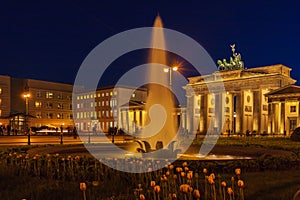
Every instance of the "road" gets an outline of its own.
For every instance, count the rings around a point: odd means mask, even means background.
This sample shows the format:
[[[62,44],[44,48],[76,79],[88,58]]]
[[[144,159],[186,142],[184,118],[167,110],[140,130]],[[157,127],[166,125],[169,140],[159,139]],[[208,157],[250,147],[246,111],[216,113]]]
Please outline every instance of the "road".
[[[24,145],[28,145],[28,137],[23,135],[19,136],[0,136],[0,146],[13,146]],[[31,145],[54,144],[60,144],[61,140],[60,136],[31,136],[30,139]],[[88,134],[83,136],[77,137],[75,140],[73,136],[63,136],[63,144],[78,144],[87,143],[89,142],[89,138]],[[108,137],[104,135],[99,136],[92,136],[91,134],[90,139],[90,143],[97,143],[95,144],[103,143],[111,143],[112,137]],[[114,138],[114,142],[117,143],[123,143],[131,139],[133,139],[127,136],[115,136]]]

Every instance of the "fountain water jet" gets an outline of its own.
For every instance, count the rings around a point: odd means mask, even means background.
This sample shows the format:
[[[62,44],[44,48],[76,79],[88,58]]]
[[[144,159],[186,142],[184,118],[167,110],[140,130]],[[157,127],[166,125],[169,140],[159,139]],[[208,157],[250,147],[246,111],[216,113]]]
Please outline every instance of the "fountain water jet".
[[[145,107],[145,110],[147,114],[146,121],[146,125],[148,128],[143,129],[141,135],[146,142],[150,143],[151,147],[155,147],[155,146],[158,141],[162,141],[165,146],[171,142],[175,137],[177,133],[176,121],[175,108],[174,97],[172,91],[167,87],[168,83],[168,77],[163,71],[162,65],[167,65],[167,54],[165,50],[165,41],[163,29],[163,24],[161,19],[159,15],[158,15],[155,20],[151,43],[152,47],[160,45],[161,49],[157,49],[151,48],[148,63],[151,65],[148,78],[148,91],[149,91]],[[164,118],[166,119],[160,119],[165,121],[163,126],[159,123],[150,123],[158,120],[156,118]],[[157,133],[150,131],[153,130],[159,130]],[[156,110],[153,115],[150,113],[154,111],[152,110]]]

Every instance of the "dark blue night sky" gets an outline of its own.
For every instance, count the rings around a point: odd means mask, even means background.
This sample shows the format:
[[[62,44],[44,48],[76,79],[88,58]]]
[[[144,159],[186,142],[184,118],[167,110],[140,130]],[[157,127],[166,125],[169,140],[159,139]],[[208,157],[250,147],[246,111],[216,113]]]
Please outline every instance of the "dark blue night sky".
[[[0,74],[12,76],[70,83],[74,82],[77,71],[87,54],[96,46],[108,37],[123,31],[134,28],[151,26],[158,12],[163,19],[165,27],[179,31],[195,39],[208,51],[214,60],[227,58],[231,55],[230,44],[235,43],[237,52],[241,53],[247,68],[281,63],[293,68],[292,77],[300,81],[300,71],[298,70],[300,37],[300,4],[295,1],[250,1],[246,3],[242,1],[195,1],[168,1],[161,3],[154,1],[83,1],[42,2],[20,1],[16,3],[7,1],[0,4]],[[114,74],[108,74],[104,81],[109,86],[122,70],[116,70],[120,65],[129,67],[146,62],[146,52],[142,51],[132,55],[125,55],[114,63],[116,67],[111,70]],[[195,75],[192,71],[186,70],[186,76]]]

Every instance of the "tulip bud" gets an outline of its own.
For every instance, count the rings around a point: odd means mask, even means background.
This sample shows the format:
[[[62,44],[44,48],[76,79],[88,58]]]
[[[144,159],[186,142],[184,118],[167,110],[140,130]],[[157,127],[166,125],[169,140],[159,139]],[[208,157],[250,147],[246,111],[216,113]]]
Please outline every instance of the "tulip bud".
[[[82,191],[86,191],[86,183],[85,182],[81,182],[80,185],[80,190]]]

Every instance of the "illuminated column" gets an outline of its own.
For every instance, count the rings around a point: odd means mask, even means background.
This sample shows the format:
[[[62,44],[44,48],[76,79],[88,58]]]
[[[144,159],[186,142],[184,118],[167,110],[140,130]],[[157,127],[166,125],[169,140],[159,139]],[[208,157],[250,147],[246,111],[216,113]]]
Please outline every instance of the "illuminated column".
[[[236,97],[236,112],[235,123],[236,133],[241,133],[242,131],[242,124],[243,108],[243,104],[242,91],[238,93],[237,92],[235,99]]]
[[[278,105],[277,115],[275,116],[277,116],[277,120],[278,120],[276,133],[279,134],[280,132],[281,118],[281,102],[279,102]]]
[[[300,101],[298,101],[298,113],[297,126],[298,128],[300,125]]]
[[[281,102],[281,106],[280,117],[281,117],[280,122],[280,134],[283,134],[285,130],[285,102]]]

